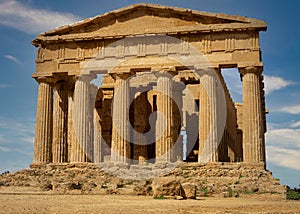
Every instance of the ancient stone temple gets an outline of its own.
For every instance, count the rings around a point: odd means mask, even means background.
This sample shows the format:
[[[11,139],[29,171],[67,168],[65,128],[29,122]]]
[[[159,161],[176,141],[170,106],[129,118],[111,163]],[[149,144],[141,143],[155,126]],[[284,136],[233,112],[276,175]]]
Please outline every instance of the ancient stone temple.
[[[265,22],[245,17],[217,14],[150,4],[136,4],[40,34],[32,43],[38,48],[36,63],[36,72],[32,75],[38,83],[38,95],[33,164],[47,163],[110,162],[131,164],[182,161],[203,163],[212,162],[245,162],[265,165],[265,147],[266,117],[263,78],[263,66],[259,41],[259,32],[267,29]],[[232,99],[221,72],[223,68],[237,68],[241,77],[243,103],[235,103]]]

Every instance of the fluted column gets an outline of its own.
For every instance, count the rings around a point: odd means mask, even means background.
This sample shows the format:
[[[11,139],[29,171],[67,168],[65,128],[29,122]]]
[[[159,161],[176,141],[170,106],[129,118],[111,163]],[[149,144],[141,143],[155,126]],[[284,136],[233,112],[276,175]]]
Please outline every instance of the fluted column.
[[[90,162],[92,158],[91,156],[92,144],[92,128],[91,123],[93,123],[92,117],[93,113],[91,110],[91,105],[94,105],[94,100],[91,99],[91,92],[90,81],[95,77],[92,75],[82,75],[78,77],[78,78],[75,84],[74,96],[73,117],[73,124],[75,132],[75,139],[72,145],[73,149],[72,156],[72,162]]]
[[[113,129],[112,135],[111,160],[114,162],[128,162],[130,159],[130,140],[129,117],[129,84],[126,80],[127,75],[119,75],[116,77],[115,88],[113,103],[113,123],[112,125]]]
[[[52,161],[51,153],[52,135],[52,120],[53,98],[53,82],[51,78],[38,78],[37,81],[39,82],[38,91],[37,109],[36,114],[36,128],[34,146],[34,156],[33,163],[48,163]]]
[[[94,112],[94,163],[99,164],[97,163],[103,162],[103,146],[102,144],[104,143],[103,140],[101,133],[102,132],[101,125],[100,116],[98,111],[95,107]]]
[[[73,110],[74,96],[73,98],[74,93],[74,89],[73,87],[69,89],[68,93],[69,97],[68,110],[68,130],[67,128],[68,133],[68,137],[67,141],[68,145],[68,162],[73,162],[73,157],[72,159],[73,153],[73,145],[77,143],[73,142],[75,141],[75,131],[73,125]]]
[[[134,160],[142,162],[147,159],[147,138],[142,134],[148,131],[149,127],[147,127],[149,115],[149,110],[147,104],[147,93],[145,92],[140,94],[139,94],[135,99],[133,103],[134,107],[134,128],[136,132],[135,132],[133,137],[134,137],[133,141],[134,145],[134,153],[133,158]]]
[[[52,153],[52,162],[54,163],[58,163],[67,162],[68,147],[67,146],[68,133],[67,129],[68,125],[68,90],[67,86],[65,82],[56,82],[54,88],[54,97],[53,120],[53,130]]]
[[[262,104],[261,95],[260,78],[262,71],[262,67],[247,67],[239,69],[242,75],[243,95],[243,158],[244,162],[252,163],[265,162],[264,133],[263,127],[262,112]]]
[[[158,94],[157,99],[157,110],[158,112],[156,126],[156,160],[167,161],[173,161],[174,158],[171,150],[174,143],[173,129],[174,125],[173,116],[173,111],[172,90],[172,79],[168,77],[162,76],[158,78],[157,85]]]
[[[200,89],[200,96],[199,119],[199,148],[198,161],[202,163],[211,162],[218,162],[218,151],[217,153],[218,148],[217,127],[217,94],[216,81],[214,77],[206,74],[201,77],[200,82],[201,84],[199,85]]]

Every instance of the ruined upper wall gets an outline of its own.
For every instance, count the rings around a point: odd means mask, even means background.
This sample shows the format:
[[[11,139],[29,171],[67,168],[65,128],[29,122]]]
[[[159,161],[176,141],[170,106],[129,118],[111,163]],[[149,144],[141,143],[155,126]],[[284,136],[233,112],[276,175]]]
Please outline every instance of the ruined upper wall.
[[[189,50],[184,49],[190,44],[203,54],[206,58],[214,67],[223,66],[227,67],[248,64],[253,64],[258,65],[261,61],[259,38],[259,31],[266,30],[266,24],[262,21],[239,16],[233,16],[203,12],[185,9],[148,4],[138,4],[129,6],[70,25],[62,27],[40,34],[32,43],[39,48],[37,56],[36,76],[43,75],[50,75],[57,72],[67,72],[70,74],[77,74],[88,61],[96,57],[124,58],[131,57],[155,57],[167,56],[171,54],[187,54]],[[163,39],[157,39],[167,35],[178,38],[180,42],[180,46],[168,43]],[[126,44],[116,42],[126,38]],[[154,36],[158,36],[155,40],[147,39]]]
[[[223,31],[246,30],[257,31],[266,30],[267,27],[265,22],[260,20],[239,16],[234,16],[204,12],[180,8],[149,4],[136,4],[107,13],[75,23],[74,24],[65,26],[42,33],[33,41],[33,44],[37,46],[46,42],[82,40],[112,38],[117,38],[135,35],[154,34],[165,34],[169,35],[181,33],[191,33],[201,32],[205,33]]]

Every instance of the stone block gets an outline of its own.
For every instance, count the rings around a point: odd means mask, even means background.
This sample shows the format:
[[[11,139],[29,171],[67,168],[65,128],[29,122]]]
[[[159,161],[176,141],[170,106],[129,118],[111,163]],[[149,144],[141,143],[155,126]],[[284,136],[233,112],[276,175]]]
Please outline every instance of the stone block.
[[[159,178],[155,178],[152,183],[153,197],[155,198],[163,196],[182,196],[183,194],[182,188],[180,184],[179,180],[176,179],[176,177],[157,177]]]
[[[180,186],[182,186],[183,191],[186,198],[191,199],[195,199],[196,197],[196,186],[193,184],[188,183],[184,183]]]

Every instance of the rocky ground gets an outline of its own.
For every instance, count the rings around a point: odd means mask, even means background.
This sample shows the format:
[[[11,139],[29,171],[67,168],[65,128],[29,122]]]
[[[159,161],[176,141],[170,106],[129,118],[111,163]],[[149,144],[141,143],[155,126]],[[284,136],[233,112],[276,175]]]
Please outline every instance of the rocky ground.
[[[85,213],[169,213],[234,213],[238,214],[245,213],[300,213],[300,201],[295,201],[256,199],[234,198],[224,198],[206,197],[195,200],[170,200],[154,199],[150,196],[135,196],[113,195],[43,195],[29,194],[25,195],[13,194],[0,194],[0,213]]]
[[[202,165],[195,163],[184,163],[174,166],[166,164],[148,166],[144,166],[106,165],[96,166],[92,164],[49,164],[35,168],[22,170],[15,173],[4,174],[0,176],[0,192],[8,192],[12,189],[25,187],[30,189],[35,192],[41,191],[47,194],[90,194],[105,195],[109,194],[128,195],[137,195],[152,196],[155,198],[187,198],[194,199],[198,197],[203,197],[214,196],[228,198],[234,197],[239,198],[259,197],[278,198],[284,199],[286,188],[280,185],[279,180],[273,178],[271,172],[264,170],[261,166],[251,165],[246,165],[242,163],[217,163]]]
[[[241,163],[214,163],[202,165],[195,163],[180,163],[176,164],[164,163],[152,165],[96,165],[89,163],[84,164],[53,164],[34,166],[30,169],[25,169],[17,172],[0,175],[0,213],[173,213],[300,213],[300,201],[286,201],[286,188],[280,184],[278,179],[273,178],[272,173],[265,170],[262,165],[252,165]]]

